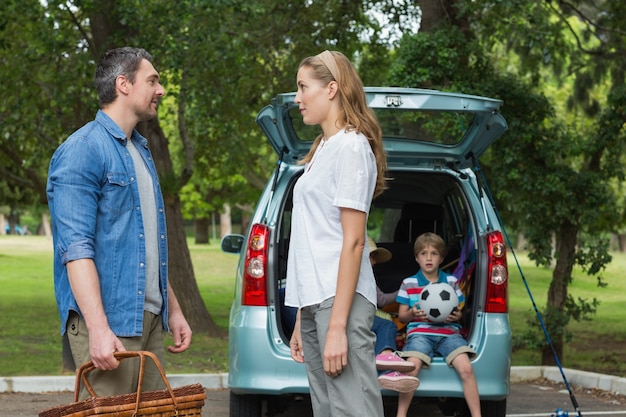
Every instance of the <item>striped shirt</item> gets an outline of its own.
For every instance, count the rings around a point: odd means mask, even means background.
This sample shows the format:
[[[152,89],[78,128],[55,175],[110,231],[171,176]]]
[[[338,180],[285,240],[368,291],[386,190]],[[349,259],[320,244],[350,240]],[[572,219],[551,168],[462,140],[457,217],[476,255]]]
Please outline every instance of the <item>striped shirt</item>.
[[[396,301],[401,304],[406,305],[410,308],[417,303],[419,309],[419,302],[421,293],[424,287],[431,282],[419,270],[415,275],[405,278],[402,283],[397,296]],[[437,323],[413,319],[407,326],[407,336],[418,333],[426,335],[443,336],[460,333],[461,327],[460,323]],[[440,270],[437,282],[442,283],[447,283],[452,286],[455,290],[459,300],[459,308],[464,307],[465,298],[459,287],[458,279],[454,275],[449,275]]]

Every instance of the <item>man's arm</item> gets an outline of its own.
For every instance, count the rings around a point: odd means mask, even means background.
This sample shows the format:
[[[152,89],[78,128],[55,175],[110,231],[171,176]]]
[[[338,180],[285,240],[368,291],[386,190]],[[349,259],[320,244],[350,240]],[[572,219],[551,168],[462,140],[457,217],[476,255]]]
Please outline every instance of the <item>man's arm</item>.
[[[169,326],[173,336],[174,344],[167,347],[168,351],[172,353],[178,353],[186,351],[189,347],[191,342],[192,331],[183,314],[182,310],[175,294],[168,280],[168,299],[169,321]]]
[[[89,354],[96,368],[104,370],[111,370],[118,367],[119,362],[112,354],[117,351],[125,351],[123,344],[112,331],[109,326],[107,318],[104,311],[100,289],[98,274],[93,259],[80,259],[66,263],[70,286],[86,324],[89,336]]]

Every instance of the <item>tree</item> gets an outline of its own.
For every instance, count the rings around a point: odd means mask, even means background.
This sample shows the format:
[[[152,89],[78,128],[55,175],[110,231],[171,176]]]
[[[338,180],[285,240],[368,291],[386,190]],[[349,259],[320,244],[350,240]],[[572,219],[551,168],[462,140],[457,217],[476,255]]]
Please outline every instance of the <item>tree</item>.
[[[398,55],[391,72],[391,81],[400,85],[428,87],[497,97],[504,100],[503,114],[507,119],[510,129],[483,160],[485,175],[497,191],[496,198],[504,217],[518,230],[523,230],[529,244],[530,256],[540,264],[547,264],[556,259],[545,315],[546,320],[557,354],[561,357],[566,325],[570,318],[579,319],[594,311],[597,301],[575,300],[567,293],[574,265],[579,265],[591,275],[598,275],[610,259],[606,234],[619,220],[615,214],[620,213],[617,196],[612,189],[613,181],[621,179],[613,160],[623,147],[619,145],[621,139],[607,132],[616,125],[600,124],[606,128],[604,134],[574,125],[556,114],[552,105],[531,83],[537,83],[539,78],[504,72],[494,67],[495,37],[484,35],[498,29],[500,35],[511,28],[495,25],[492,7],[498,11],[499,20],[527,22],[527,14],[514,13],[510,10],[502,11],[501,2],[496,6],[486,2],[435,2],[423,0],[418,2],[422,10],[422,27],[434,29],[403,39],[398,49]],[[545,345],[542,357],[542,364],[555,364],[551,348]],[[510,2],[532,8],[536,2]],[[537,35],[526,27],[527,37]]]
[[[0,106],[0,194],[4,204],[46,203],[45,184],[48,162],[55,148],[74,130],[93,118],[97,103],[92,81],[96,62],[105,50],[122,45],[140,45],[153,54],[171,99],[160,111],[160,119],[140,124],[139,129],[149,138],[167,206],[171,280],[188,320],[196,332],[221,333],[206,311],[197,290],[184,232],[180,193],[188,183],[216,208],[226,204],[243,207],[251,206],[274,166],[275,156],[254,121],[254,116],[276,93],[295,88],[293,80],[299,59],[334,45],[351,56],[363,41],[360,36],[374,20],[363,12],[367,3],[341,1],[285,3],[271,0],[250,3],[242,0],[206,2],[202,1],[74,0],[24,1],[6,0],[0,13],[0,52],[3,101]]]
[[[552,135],[536,137],[522,148],[498,146],[497,150],[515,152],[533,162],[535,169],[523,185],[534,184],[525,192],[536,197],[522,202],[519,194],[507,193],[512,203],[525,213],[525,225],[532,256],[538,264],[546,265],[556,260],[548,296],[545,315],[550,333],[557,336],[555,346],[557,354],[561,357],[565,328],[570,318],[578,319],[595,310],[597,300],[574,300],[567,292],[574,266],[578,264],[587,274],[598,277],[598,285],[605,285],[600,274],[611,258],[608,252],[608,233],[613,232],[623,223],[623,206],[616,184],[623,182],[624,134],[622,126],[625,120],[623,109],[623,58],[626,45],[621,22],[626,12],[621,1],[533,2],[507,2],[503,5],[487,1],[481,3],[480,21],[486,24],[481,36],[489,42],[506,31],[506,46],[520,57],[521,74],[539,84],[549,69],[550,79],[562,83],[572,80],[574,86],[564,108],[572,117],[551,118]],[[599,101],[593,90],[601,83],[607,85],[610,93],[607,102]],[[554,364],[551,348],[543,346],[542,364]],[[495,25],[497,18],[505,19],[506,27]]]

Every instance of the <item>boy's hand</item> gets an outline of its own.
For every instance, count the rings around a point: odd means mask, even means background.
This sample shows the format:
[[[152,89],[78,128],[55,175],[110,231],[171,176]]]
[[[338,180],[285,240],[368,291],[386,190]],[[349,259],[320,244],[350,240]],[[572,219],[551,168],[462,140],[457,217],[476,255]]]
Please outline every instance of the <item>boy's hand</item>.
[[[459,322],[462,316],[462,310],[461,310],[458,308],[454,308],[454,309],[448,317],[447,316],[446,322]]]
[[[418,303],[416,302],[411,308],[411,312],[414,319],[416,319],[420,321],[428,321],[428,317],[426,312],[418,308]]]

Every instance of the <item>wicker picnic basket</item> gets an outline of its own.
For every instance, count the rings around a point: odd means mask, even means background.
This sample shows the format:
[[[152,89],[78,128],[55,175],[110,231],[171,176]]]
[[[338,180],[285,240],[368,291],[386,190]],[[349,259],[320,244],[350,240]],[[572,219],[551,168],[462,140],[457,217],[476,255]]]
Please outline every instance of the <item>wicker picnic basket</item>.
[[[88,362],[81,366],[77,371],[74,395],[74,403],[50,408],[39,413],[39,417],[85,417],[90,416],[123,417],[142,416],[149,417],[200,416],[206,394],[201,384],[192,384],[172,389],[168,381],[162,366],[154,354],[146,351],[115,352],[115,357],[119,360],[132,357],[140,357],[140,365],[138,387],[136,393],[118,395],[98,398],[87,378],[87,374],[95,368],[92,362]],[[156,365],[166,386],[165,390],[142,392],[142,388],[145,362],[146,357],[152,359]],[[91,397],[79,402],[78,398],[82,382],[85,386]]]

